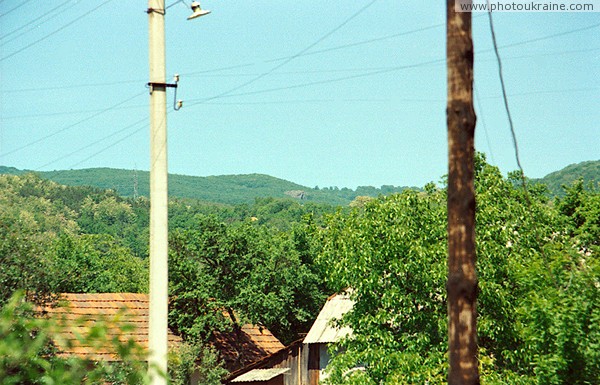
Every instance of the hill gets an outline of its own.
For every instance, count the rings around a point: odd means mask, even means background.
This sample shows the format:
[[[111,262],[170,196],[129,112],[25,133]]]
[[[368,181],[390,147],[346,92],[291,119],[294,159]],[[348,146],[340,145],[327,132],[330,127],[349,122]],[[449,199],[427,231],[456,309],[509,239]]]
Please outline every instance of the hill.
[[[384,186],[377,188],[369,186],[361,186],[354,190],[347,188],[340,189],[336,187],[322,188],[311,188],[281,179],[261,174],[228,175],[201,177],[172,174],[169,177],[169,194],[174,197],[198,199],[203,201],[228,204],[251,203],[258,197],[290,198],[334,205],[347,205],[358,196],[375,196],[403,191],[406,187]],[[71,186],[90,186],[115,190],[119,195],[127,197],[142,196],[149,196],[149,172],[119,169],[103,168],[91,168],[89,169],[37,172],[41,177],[52,180],[58,183]],[[8,167],[0,166],[0,174],[7,174],[20,175],[29,171]]]
[[[553,195],[560,196],[564,195],[563,185],[571,185],[576,180],[582,178],[585,184],[590,183],[590,182],[596,185],[600,184],[600,160],[594,161],[587,161],[575,164],[572,164],[558,171],[553,172],[539,179],[532,179],[532,182],[545,184]]]

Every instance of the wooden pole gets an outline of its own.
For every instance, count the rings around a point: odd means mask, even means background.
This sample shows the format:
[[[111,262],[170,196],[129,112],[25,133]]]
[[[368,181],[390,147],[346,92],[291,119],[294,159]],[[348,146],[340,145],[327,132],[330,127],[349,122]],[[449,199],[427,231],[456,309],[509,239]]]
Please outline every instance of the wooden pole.
[[[448,280],[447,284],[448,306],[449,362],[448,385],[479,385],[477,350],[476,313],[477,287],[475,241],[474,147],[474,138],[476,119],[473,104],[473,64],[474,56],[471,32],[471,12],[455,12],[455,0],[447,0],[447,71],[448,93],[447,110],[448,152],[449,156],[447,209],[448,215]]]

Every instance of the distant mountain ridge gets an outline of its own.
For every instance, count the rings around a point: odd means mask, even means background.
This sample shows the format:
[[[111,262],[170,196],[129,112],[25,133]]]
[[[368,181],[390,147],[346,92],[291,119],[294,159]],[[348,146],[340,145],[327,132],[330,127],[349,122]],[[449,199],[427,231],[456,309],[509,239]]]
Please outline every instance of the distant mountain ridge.
[[[371,196],[386,195],[414,187],[384,185],[379,188],[368,186],[360,186],[355,190],[347,188],[328,187],[324,188],[311,188],[264,174],[250,174],[211,176],[203,177],[169,174],[169,193],[171,197],[199,199],[203,201],[226,204],[252,203],[258,197],[292,198],[335,205],[347,205],[358,196]],[[111,189],[125,197],[149,196],[149,172],[132,170],[105,168],[92,168],[88,169],[43,172],[35,172],[41,176],[64,185],[81,186],[91,186],[103,189]],[[569,185],[580,177],[587,183],[600,184],[600,160],[572,164],[558,171],[553,172],[542,178],[530,179],[534,183],[542,183],[547,185],[552,195],[563,196],[562,185]],[[0,166],[0,174],[10,174],[19,175],[33,171]]]
[[[591,183],[597,187],[600,183],[600,160],[596,160],[594,161],[586,161],[569,165],[562,169],[548,174],[542,178],[535,179],[531,179],[532,182],[545,184],[553,195],[558,196],[563,196],[564,194],[563,185],[569,186],[576,180],[581,178],[585,184]]]
[[[229,204],[252,203],[258,197],[292,198],[335,205],[347,205],[359,195],[375,196],[401,191],[409,187],[383,186],[379,188],[368,186],[359,187],[355,190],[344,188],[340,189],[336,187],[326,188],[311,188],[278,178],[262,174],[247,174],[200,177],[174,174],[169,174],[169,193],[171,197],[197,199],[209,202]],[[92,168],[88,169],[43,172],[35,172],[40,176],[54,181],[61,184],[75,186],[89,186],[114,190],[120,195],[128,197],[141,196],[149,196],[149,172],[132,170],[105,168]],[[9,174],[20,175],[31,171],[18,169],[11,167],[0,166],[0,174]]]

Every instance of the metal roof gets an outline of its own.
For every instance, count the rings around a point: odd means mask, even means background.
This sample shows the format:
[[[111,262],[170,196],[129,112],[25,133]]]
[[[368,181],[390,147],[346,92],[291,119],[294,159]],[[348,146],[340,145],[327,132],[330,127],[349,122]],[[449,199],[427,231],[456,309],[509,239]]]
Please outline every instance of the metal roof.
[[[305,344],[316,343],[330,343],[335,342],[346,336],[351,334],[352,330],[348,327],[338,328],[334,327],[332,323],[334,320],[339,319],[346,313],[351,310],[355,302],[351,299],[347,293],[334,295],[328,299],[304,340]]]
[[[268,381],[291,370],[288,368],[271,368],[269,369],[254,369],[246,373],[245,373],[234,379],[230,382],[245,382],[264,381]]]

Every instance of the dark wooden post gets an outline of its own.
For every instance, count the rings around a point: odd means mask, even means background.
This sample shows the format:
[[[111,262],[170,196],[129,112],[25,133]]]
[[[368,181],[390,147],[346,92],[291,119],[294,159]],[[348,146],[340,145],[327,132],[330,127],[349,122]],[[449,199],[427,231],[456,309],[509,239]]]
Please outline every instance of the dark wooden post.
[[[475,247],[475,204],[474,181],[474,138],[476,118],[473,106],[473,64],[474,56],[471,32],[471,13],[456,12],[454,6],[456,0],[447,0],[447,74],[448,90],[447,117],[449,161],[447,210],[448,214],[448,274],[447,291],[448,297],[449,369],[448,384],[453,385],[470,385],[479,384],[476,323],[477,277],[475,267],[476,258]]]

